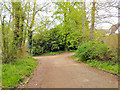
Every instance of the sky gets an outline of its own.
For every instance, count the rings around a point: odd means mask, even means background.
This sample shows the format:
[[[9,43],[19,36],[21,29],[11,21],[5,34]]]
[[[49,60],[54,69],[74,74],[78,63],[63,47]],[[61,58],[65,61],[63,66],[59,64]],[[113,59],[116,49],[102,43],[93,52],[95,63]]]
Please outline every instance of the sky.
[[[111,17],[113,18],[110,17],[108,18],[102,20],[102,18],[99,22],[98,20],[98,23],[96,26],[97,29],[108,29],[113,25],[118,23],[118,17]],[[118,13],[118,9],[113,7],[109,9],[108,8],[109,12],[110,13],[106,12],[104,8],[100,10],[98,10],[98,14],[101,15],[108,15],[106,14],[117,15]],[[104,2],[108,3],[106,2],[109,1],[118,2],[119,0],[95,0],[98,4],[98,2],[101,3],[106,3]],[[88,8],[88,12],[91,8],[90,2],[91,4],[92,0],[86,0],[86,7]],[[108,21],[112,23],[113,24],[107,23],[103,23],[105,21]],[[99,23],[101,20],[102,23]],[[91,19],[91,18],[90,17],[90,19]]]
[[[99,24],[95,25],[97,29],[109,29],[113,25],[118,23],[118,17],[109,17],[109,18],[104,19],[100,21],[109,21],[110,23],[99,23]],[[110,8],[109,13],[106,12],[104,9],[98,11],[99,15],[107,15],[107,14],[116,15],[118,14],[118,9],[117,8],[114,8],[114,7]],[[59,1],[59,2],[62,2],[62,1],[86,1],[86,8],[88,9],[86,11],[90,12],[90,10],[92,5],[89,4],[92,2],[92,0],[52,0],[53,2]],[[107,2],[107,1],[110,1],[110,0],[96,0],[97,2]],[[39,3],[46,1],[46,0],[40,0]],[[47,16],[51,16],[52,15],[52,13],[47,14]],[[55,10],[54,6],[50,8],[53,9],[53,12]],[[115,2],[118,2],[119,0],[111,0]],[[42,13],[43,15],[46,15],[46,13]],[[56,21],[57,24],[59,24],[59,22],[58,21]],[[89,21],[91,18],[89,17]],[[52,20],[52,18],[50,18]],[[50,0],[47,0],[50,1]],[[99,22],[99,21],[98,21]],[[111,23],[111,24],[110,24]]]
[[[59,1],[59,2],[63,1],[61,2],[66,1],[71,1],[69,2],[74,1],[86,1],[86,6],[87,10],[85,11],[90,12],[91,6],[93,5],[89,4],[93,1],[91,0],[37,0],[37,5],[38,3],[42,6],[45,2],[50,2],[51,4],[51,7],[49,7],[49,10],[53,11],[48,13],[44,12],[39,12],[40,15],[47,16],[49,19],[50,20],[52,21],[53,19],[51,17],[53,13],[56,9],[54,5],[53,3],[52,5],[51,1],[54,2]],[[113,17],[111,18],[112,17],[104,19],[103,20],[101,19],[101,20],[97,22],[99,22],[102,21],[102,22],[105,21],[108,21],[112,23],[112,24],[107,23],[100,23],[97,24],[95,25],[97,29],[108,29],[113,25],[118,23],[118,17]],[[116,8],[112,8],[108,11],[110,11],[110,14],[117,15],[118,14],[118,10]],[[104,15],[102,14],[107,15],[108,13],[104,11],[106,10],[103,9],[98,11],[99,15]],[[105,2],[109,0],[107,0],[95,0],[98,2]],[[117,2],[120,0],[113,0],[111,1]],[[58,24],[61,22],[57,21],[54,23]],[[10,0],[4,0],[8,2],[12,0]],[[88,15],[89,16],[89,20],[91,20],[90,16]],[[20,1],[18,0],[13,0],[14,1]],[[29,1],[34,1],[32,0],[26,0]],[[38,20],[39,16],[38,17],[36,20]],[[52,27],[54,26],[53,24]],[[0,0],[1,1],[3,0]]]

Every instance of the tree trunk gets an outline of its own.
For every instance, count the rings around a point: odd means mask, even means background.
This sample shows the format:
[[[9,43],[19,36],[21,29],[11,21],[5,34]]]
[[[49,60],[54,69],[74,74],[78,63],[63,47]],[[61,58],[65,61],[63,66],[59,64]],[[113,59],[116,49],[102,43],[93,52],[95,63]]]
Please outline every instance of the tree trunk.
[[[36,0],[34,0],[34,4],[33,13],[32,20],[29,28],[27,29],[29,29],[28,32],[28,39],[29,37],[28,41],[30,46],[30,54],[32,54],[32,41],[33,31],[31,30],[34,24],[35,16],[35,12],[36,14],[35,10]]]
[[[32,54],[32,41],[33,31],[28,30],[28,42],[30,46],[29,48],[30,50],[30,54]]]
[[[91,28],[90,33],[90,37],[89,38],[91,42],[93,38],[94,27],[95,19],[95,2],[96,4],[95,0],[93,0],[92,4],[93,3],[91,14]]]
[[[14,48],[14,55],[13,59],[20,58],[21,58],[21,55],[23,58],[22,53],[23,49],[22,51],[23,47],[23,38],[24,24],[24,20],[25,18],[22,7],[21,6],[21,2],[12,2],[13,11],[14,13],[13,17],[15,18],[15,23],[14,38],[13,46]]]
[[[2,46],[2,63],[7,63],[7,56],[6,52],[7,54],[6,49],[7,49],[6,46],[6,40],[5,35],[6,37],[5,31],[5,27],[4,20],[5,16],[4,15],[2,22],[2,41],[3,45]]]
[[[19,48],[21,54],[22,54],[24,50],[23,49],[25,43],[24,42],[23,32],[24,30],[24,23],[25,17],[24,13],[22,13],[20,18],[21,18],[20,33],[19,46],[20,50]],[[22,11],[22,10],[21,9],[21,11]]]
[[[82,43],[85,42],[85,21],[86,17],[85,10],[85,0],[83,3],[82,10],[83,8],[82,20],[82,32],[83,34],[82,39]]]
[[[120,64],[120,34],[118,34],[118,61]],[[120,69],[119,68],[119,70],[120,70]]]
[[[14,38],[13,45],[14,51],[14,55],[13,59],[16,59],[18,54],[19,46],[20,32],[19,33],[20,29],[20,4],[22,3],[18,2],[12,2],[13,12],[14,10],[14,17],[13,15],[15,22],[15,28],[13,32],[14,34]]]
[[[68,49],[65,45],[65,51],[68,51]]]
[[[85,12],[85,0],[83,3],[83,10],[82,23],[82,29],[84,35],[85,32],[85,17],[86,19]]]
[[[15,25],[14,38],[16,46],[18,47],[20,35],[19,34],[20,29],[19,31],[20,25],[20,5],[19,7],[20,3],[21,2],[15,2],[14,5],[15,3],[14,9],[15,7]]]

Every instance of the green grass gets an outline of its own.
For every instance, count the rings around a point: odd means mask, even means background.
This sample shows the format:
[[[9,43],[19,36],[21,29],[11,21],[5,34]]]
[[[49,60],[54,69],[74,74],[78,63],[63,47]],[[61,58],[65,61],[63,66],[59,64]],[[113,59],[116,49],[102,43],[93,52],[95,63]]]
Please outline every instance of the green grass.
[[[42,56],[47,55],[54,55],[67,52],[75,52],[75,50],[71,50],[67,51],[63,51],[51,52],[43,53]]]
[[[30,75],[33,71],[34,67],[38,64],[36,64],[37,59],[29,58],[26,59],[16,60],[16,62],[11,62],[8,64],[3,64],[2,67],[2,87],[5,88],[10,88],[17,87],[18,84],[22,82],[23,82],[24,78],[23,75],[27,77],[30,76]]]
[[[2,60],[0,60],[0,86],[2,86]]]
[[[118,63],[115,63],[107,61],[101,62],[102,61],[92,60],[87,60],[86,62],[89,66],[96,67],[101,70],[105,70],[111,73],[118,74],[119,74],[118,69]]]
[[[92,67],[96,67],[101,70],[105,70],[111,73],[118,74],[120,75],[120,73],[118,71],[118,63],[116,63],[108,61],[101,61],[93,60],[81,61],[81,59],[76,60],[87,64]],[[77,58],[74,54],[71,58],[74,60]]]
[[[77,57],[75,55],[72,55],[71,57],[74,61]]]

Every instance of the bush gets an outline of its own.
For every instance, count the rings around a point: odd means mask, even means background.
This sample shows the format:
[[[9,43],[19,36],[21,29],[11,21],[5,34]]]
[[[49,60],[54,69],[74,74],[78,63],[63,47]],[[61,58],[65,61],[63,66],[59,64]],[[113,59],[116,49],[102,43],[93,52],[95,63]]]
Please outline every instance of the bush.
[[[27,59],[16,60],[16,62],[11,62],[7,64],[2,64],[2,87],[5,88],[12,88],[17,87],[17,85],[24,81],[25,77],[31,76],[30,75],[33,71],[35,66],[37,66],[36,62],[37,60],[38,59],[30,58],[25,58]]]
[[[37,45],[36,44],[36,48],[34,45],[33,50],[33,55],[37,55],[42,54],[42,47]]]
[[[66,49],[69,50],[75,50],[77,47],[77,42],[75,38],[72,38],[75,40],[70,40],[72,39],[70,36],[68,40],[66,33],[64,35],[62,32],[61,33],[59,29],[55,28],[52,29],[48,30],[49,31],[41,32],[39,33],[41,34],[35,34],[33,37],[33,54],[34,56],[43,54],[44,53],[52,52],[65,51]],[[69,34],[68,35],[69,37]]]
[[[73,58],[78,57],[78,61],[81,61],[88,64],[89,65],[93,67],[98,67],[100,69],[109,71],[111,73],[120,74],[118,71],[117,51],[116,50],[112,50],[107,47],[104,43],[97,41],[88,41],[90,42],[86,42],[84,43],[80,46],[78,48],[75,55],[71,57]]]
[[[94,60],[94,59],[99,60],[110,60],[111,56],[110,58],[110,50],[104,43],[97,41],[91,41],[83,43],[81,46],[79,46],[76,52],[76,55],[79,59],[81,61]]]

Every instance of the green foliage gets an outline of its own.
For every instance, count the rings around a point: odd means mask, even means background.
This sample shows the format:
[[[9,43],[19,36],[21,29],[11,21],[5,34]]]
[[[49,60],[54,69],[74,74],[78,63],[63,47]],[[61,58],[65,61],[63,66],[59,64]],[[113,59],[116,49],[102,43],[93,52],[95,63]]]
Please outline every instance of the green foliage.
[[[111,57],[109,56],[110,54],[110,49],[108,49],[108,47],[104,44],[98,41],[91,41],[83,43],[80,47],[79,45],[77,52],[76,50],[76,56],[80,58],[79,59],[84,61],[96,59],[97,60],[110,60]]]
[[[111,73],[119,74],[118,69],[117,54],[117,52],[115,51],[113,51],[107,47],[104,43],[97,41],[88,41],[90,42],[86,42],[82,44],[81,43],[81,47],[80,45],[77,50],[75,55],[71,57],[74,59],[77,57],[79,59],[77,60],[88,64],[91,66],[97,67],[102,70],[106,70],[110,72]]]
[[[54,14],[58,20],[60,20],[63,22],[57,27],[59,30],[60,36],[61,36],[60,40],[60,44],[64,46],[64,48],[68,49],[69,48],[77,47],[79,43],[83,42],[84,41],[88,40],[89,30],[89,25],[88,27],[89,22],[86,18],[85,21],[85,30],[86,31],[82,31],[82,18],[83,10],[82,10],[83,8],[78,5],[82,4],[82,2],[75,2],[77,3],[71,2],[57,2],[56,4],[58,5],[58,9],[54,12]],[[59,15],[60,19],[58,17]],[[82,33],[84,32],[84,34]]]
[[[12,58],[17,56],[14,55],[15,48],[14,50],[14,47],[13,43],[14,41],[14,35],[12,31],[11,31],[7,25],[4,27],[4,34],[6,35],[2,36],[2,51],[3,59],[2,57],[3,62],[6,61],[4,62],[8,62],[14,59]]]
[[[63,51],[51,52],[44,53],[42,54],[43,56],[46,55],[54,55],[67,52],[75,52],[75,50],[70,50],[68,51]]]
[[[56,52],[49,52],[42,54],[43,56],[46,55],[54,55],[66,52],[64,51],[58,51]]]
[[[76,55],[75,54],[70,57],[74,60],[76,59]]]
[[[32,73],[34,68],[37,64],[36,63],[37,60],[32,58],[28,58],[26,59],[16,60],[16,62],[11,62],[7,64],[3,64],[2,67],[2,87],[5,88],[11,88],[15,87],[24,80],[25,77],[22,76],[24,76],[28,77],[31,73],[31,71]]]
[[[103,62],[95,60],[87,60],[87,62],[86,63],[90,66],[99,68],[101,70],[106,70],[110,72],[110,73],[120,74],[120,73],[118,73],[118,63],[110,62],[103,61]]]
[[[61,34],[62,29],[61,28],[62,26],[60,25],[55,28],[48,30],[49,31],[40,32],[40,34],[38,34],[34,35],[33,40],[33,55],[40,55],[47,52],[50,52],[63,51],[65,50],[66,43],[65,39],[67,38],[65,36],[62,32]],[[77,44],[75,43],[79,42],[75,40],[75,37],[73,42],[67,42],[69,43],[67,49],[69,50],[73,50],[77,48]]]
[[[54,42],[51,47],[51,49],[52,51],[59,50],[59,48],[58,44],[54,44]]]
[[[55,30],[54,30],[51,29],[50,31],[39,32],[41,33],[39,34],[34,35],[33,40],[33,55],[40,55],[46,52],[54,51],[58,51],[60,48],[58,44],[59,44],[58,38],[59,34],[58,36],[56,28]]]
[[[58,7],[56,11],[54,13],[54,17],[55,15],[56,19],[60,20],[62,22],[58,25],[57,25],[53,28],[49,30],[44,30],[42,31],[38,30],[40,34],[35,35],[33,38],[34,39],[33,44],[34,49],[33,50],[33,55],[41,55],[42,53],[49,52],[54,52],[62,50],[67,51],[73,49],[77,49],[77,48],[80,43],[88,40],[89,32],[89,27],[88,25],[89,23],[87,19],[85,19],[85,30],[83,35],[82,26],[82,14],[83,12],[82,7],[79,6],[80,3],[75,3],[75,4],[72,2],[61,2],[63,3],[57,2],[59,3],[56,3]],[[76,5],[76,9],[75,7]]]
[[[52,25],[50,24],[54,22],[50,22],[46,16],[42,17],[40,21],[38,24],[34,24],[37,23],[34,21],[38,18],[35,18],[38,11],[40,10],[36,2],[35,4],[34,2],[33,7],[30,7],[31,4],[28,2],[11,2],[8,8],[9,8],[14,12],[10,12],[7,8],[7,4],[5,3],[4,2],[5,6],[4,7],[7,12],[11,15],[10,20],[11,21],[5,21],[3,27],[4,25],[4,30],[2,31],[6,34],[2,36],[6,38],[4,40],[8,42],[5,42],[3,41],[5,45],[4,44],[2,48],[4,49],[3,51],[4,53],[3,60],[5,60],[5,63],[13,60],[22,58],[23,55],[25,55],[25,50],[26,52],[25,45],[26,44],[25,42],[27,39],[28,44],[31,45],[29,52],[31,53],[32,51],[33,55],[40,55],[47,52],[54,52],[64,50],[68,50],[75,49],[77,48],[79,43],[80,43],[84,40],[88,40],[89,28],[88,24],[89,24],[87,17],[85,20],[85,28],[86,30],[83,35],[82,26],[82,15],[83,11],[81,6],[79,5],[83,3],[75,2],[77,3],[71,2],[65,2],[59,3],[61,2],[56,3],[57,8],[52,17],[53,17],[61,22],[59,25],[55,25],[53,29],[47,30],[47,26]],[[32,33],[35,31],[40,34],[35,35]],[[37,25],[37,29],[36,27]]]
[[[24,23],[25,17],[24,4],[21,3],[21,1],[17,2],[13,2],[9,3],[9,5],[6,4],[8,3],[4,3],[1,7],[5,9],[1,12],[4,13],[8,13],[8,15],[4,15],[2,14],[1,18],[3,19],[1,19],[2,23],[2,36],[1,34],[2,38],[2,63],[7,63],[16,59],[21,59],[19,58],[25,57],[25,39],[26,41],[25,36],[26,36],[25,31],[26,33],[25,25],[25,21]],[[12,12],[8,10],[8,8],[12,10]]]

